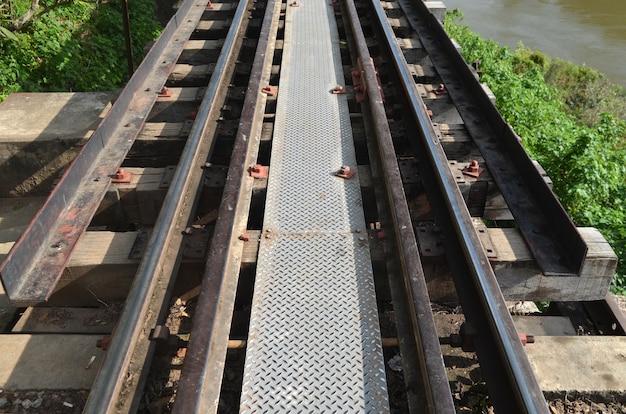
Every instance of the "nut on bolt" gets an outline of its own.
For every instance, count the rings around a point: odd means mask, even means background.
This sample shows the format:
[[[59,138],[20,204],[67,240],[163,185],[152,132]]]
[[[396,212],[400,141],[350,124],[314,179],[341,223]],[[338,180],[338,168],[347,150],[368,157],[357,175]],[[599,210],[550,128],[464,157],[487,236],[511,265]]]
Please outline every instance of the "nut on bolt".
[[[465,167],[462,171],[463,174],[477,178],[481,175],[484,170],[484,168],[480,167],[478,161],[476,160],[472,160],[472,162]]]
[[[277,93],[277,88],[274,86],[268,85],[263,88],[262,88],[261,92],[267,95],[268,96],[275,96]]]
[[[336,176],[347,179],[351,178],[355,173],[349,166],[342,166],[335,174]]]
[[[256,164],[249,167],[248,171],[251,177],[259,179],[263,179],[268,177],[268,172],[267,167],[265,167],[259,164]]]

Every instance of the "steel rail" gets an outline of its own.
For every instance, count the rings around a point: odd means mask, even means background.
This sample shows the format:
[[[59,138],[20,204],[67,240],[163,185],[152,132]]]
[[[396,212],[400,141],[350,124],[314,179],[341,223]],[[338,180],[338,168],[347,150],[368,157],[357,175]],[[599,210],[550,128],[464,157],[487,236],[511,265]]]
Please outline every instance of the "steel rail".
[[[454,413],[455,409],[444,363],[438,335],[431,309],[429,296],[416,238],[413,228],[392,138],[377,77],[377,73],[371,58],[354,1],[345,0],[349,22],[355,41],[363,72],[361,76],[365,79],[369,105],[372,115],[385,184],[386,195],[391,208],[392,217],[404,281],[409,299],[410,317],[417,347],[417,353],[423,380],[425,404],[419,409],[433,413]]]
[[[523,348],[488,259],[475,229],[461,193],[447,164],[447,160],[404,57],[382,7],[377,0],[373,0],[372,4],[403,88],[410,103],[409,109],[421,130],[418,158],[427,161],[421,171],[424,184],[428,190],[429,201],[444,233],[444,242],[447,255],[453,258],[449,262],[466,317],[474,324],[478,332],[475,340],[481,367],[490,368],[486,372],[490,394],[496,408],[501,412],[548,413],[548,407]],[[473,283],[468,283],[468,275],[472,277]],[[434,208],[439,205],[444,208]]]
[[[110,181],[133,144],[186,42],[206,8],[207,0],[187,0],[168,24],[161,35],[113,105],[110,111],[62,177],[44,204],[16,243],[0,268],[0,272],[6,293],[14,304],[26,306],[46,301],[52,293],[76,244],[86,229],[110,185]]]
[[[431,14],[423,1],[398,0],[404,9],[421,22],[414,27],[448,91],[450,97],[456,105],[468,131],[483,157],[491,175],[503,195],[520,231],[542,272],[549,276],[579,276],[589,248],[569,216],[541,175],[525,150],[521,141],[493,104],[459,52],[456,45],[449,37],[438,20]]]
[[[256,163],[261,135],[265,98],[261,91],[269,82],[281,6],[281,1],[268,0],[255,54],[230,164],[212,240],[207,257],[200,294],[194,312],[192,329],[173,409],[173,414],[206,413],[217,413],[221,384],[238,281],[243,243],[238,237],[246,230],[254,179],[247,175],[248,166]]]
[[[99,373],[93,385],[83,412],[89,414],[115,412],[121,389],[125,381],[133,351],[137,345],[142,332],[148,332],[153,327],[147,314],[150,306],[150,300],[159,284],[161,289],[166,289],[172,275],[176,272],[180,260],[181,232],[186,226],[190,216],[189,205],[195,204],[195,199],[202,185],[203,167],[206,162],[212,142],[212,137],[206,137],[210,119],[218,118],[221,102],[217,97],[224,94],[232,72],[226,68],[233,65],[238,53],[237,45],[241,43],[240,31],[243,25],[247,24],[247,2],[240,2],[236,11],[198,112],[157,220],[135,278]],[[174,16],[173,21],[181,19],[178,13]],[[145,334],[142,342],[150,344]],[[193,1],[187,0],[183,8]]]

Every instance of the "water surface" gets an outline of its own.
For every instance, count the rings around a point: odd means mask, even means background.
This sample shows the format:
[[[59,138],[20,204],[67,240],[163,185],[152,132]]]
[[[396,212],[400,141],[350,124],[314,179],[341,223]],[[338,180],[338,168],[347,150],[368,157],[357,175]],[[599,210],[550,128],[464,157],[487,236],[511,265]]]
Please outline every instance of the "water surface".
[[[626,0],[456,0],[443,0],[449,10],[457,8],[465,14],[465,23],[484,37],[493,39],[506,46],[515,47],[521,42],[528,47],[545,52],[551,57],[556,57],[592,67],[607,75],[611,81],[626,87]]]

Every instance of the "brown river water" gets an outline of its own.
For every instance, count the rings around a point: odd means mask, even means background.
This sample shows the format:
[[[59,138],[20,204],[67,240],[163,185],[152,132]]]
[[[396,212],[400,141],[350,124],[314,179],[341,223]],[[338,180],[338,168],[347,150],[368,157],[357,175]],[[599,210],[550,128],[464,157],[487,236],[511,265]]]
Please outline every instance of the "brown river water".
[[[449,10],[458,9],[465,15],[464,23],[484,37],[495,40],[502,45],[514,48],[521,42],[527,47],[547,53],[551,57],[556,57],[594,68],[603,73],[613,82],[626,87],[626,0],[443,0]]]

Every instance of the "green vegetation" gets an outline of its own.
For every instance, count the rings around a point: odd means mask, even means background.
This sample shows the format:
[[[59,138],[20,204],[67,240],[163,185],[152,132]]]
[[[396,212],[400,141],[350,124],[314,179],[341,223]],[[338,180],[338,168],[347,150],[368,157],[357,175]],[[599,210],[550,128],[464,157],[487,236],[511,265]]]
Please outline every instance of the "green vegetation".
[[[514,51],[482,38],[461,22],[462,14],[457,10],[448,13],[445,26],[447,31],[462,47],[465,60],[469,62],[480,61],[481,80],[491,88],[497,98],[497,107],[507,121],[521,138],[529,154],[541,164],[553,180],[555,192],[578,226],[589,226],[598,228],[612,246],[620,260],[612,288],[615,293],[626,294],[626,123],[624,119],[626,112],[626,93],[622,87],[610,83],[604,76],[593,69],[557,59],[550,59],[543,53],[527,49],[521,45]]]
[[[32,92],[47,91],[87,91],[114,90],[122,86],[128,79],[121,4],[121,0],[94,3],[74,0],[0,0],[0,102],[13,92],[24,91]],[[161,27],[154,17],[155,3],[150,0],[129,0],[129,10],[133,43],[133,55],[136,62],[141,61],[143,47],[160,33]]]

